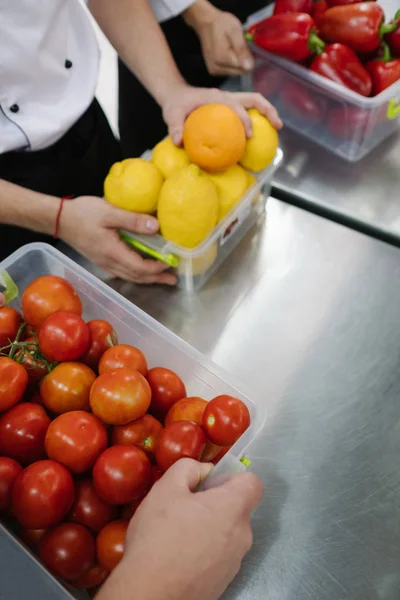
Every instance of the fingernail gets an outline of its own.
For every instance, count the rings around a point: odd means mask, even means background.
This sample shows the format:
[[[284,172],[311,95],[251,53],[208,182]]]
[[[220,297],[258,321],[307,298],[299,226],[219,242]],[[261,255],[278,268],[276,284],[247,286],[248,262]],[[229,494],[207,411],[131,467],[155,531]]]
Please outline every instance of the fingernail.
[[[158,227],[158,221],[155,219],[149,218],[146,222],[146,228],[147,230],[152,232],[157,231]]]
[[[252,61],[249,59],[245,59],[242,64],[243,69],[247,71],[251,71],[253,68],[253,61]]]

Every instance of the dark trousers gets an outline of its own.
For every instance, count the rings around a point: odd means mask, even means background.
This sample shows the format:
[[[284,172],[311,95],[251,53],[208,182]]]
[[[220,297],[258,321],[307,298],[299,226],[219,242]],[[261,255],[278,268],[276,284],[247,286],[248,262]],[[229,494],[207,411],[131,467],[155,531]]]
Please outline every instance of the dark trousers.
[[[132,157],[139,156],[146,150],[151,148],[166,135],[167,129],[163,121],[160,108],[138,80],[120,60],[119,62],[119,126],[122,150],[124,157]],[[209,75],[202,55],[200,43],[196,33],[186,25],[181,17],[177,17],[162,24],[162,28],[176,62],[185,80],[192,85],[206,87],[216,87],[222,84],[223,79]],[[235,14],[243,22],[251,14],[271,3],[269,0],[215,0],[211,2],[218,8]]]
[[[90,107],[71,129],[56,144],[44,150],[33,152],[10,152],[0,156],[0,178],[41,193],[52,195],[59,197],[68,196],[94,195],[103,196],[103,182],[112,164],[121,158],[120,147],[98,102],[94,100]],[[0,224],[0,261],[23,244],[35,241],[44,241],[52,243],[53,238],[24,229]]]

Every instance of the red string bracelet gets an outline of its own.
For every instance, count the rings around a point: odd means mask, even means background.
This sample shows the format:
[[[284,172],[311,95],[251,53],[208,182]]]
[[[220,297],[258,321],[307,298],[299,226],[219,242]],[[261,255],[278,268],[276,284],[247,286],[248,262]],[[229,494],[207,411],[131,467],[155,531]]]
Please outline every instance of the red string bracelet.
[[[64,203],[65,200],[69,200],[73,198],[73,196],[65,196],[60,199],[60,203],[59,208],[56,219],[55,226],[54,239],[58,239],[60,220]]]

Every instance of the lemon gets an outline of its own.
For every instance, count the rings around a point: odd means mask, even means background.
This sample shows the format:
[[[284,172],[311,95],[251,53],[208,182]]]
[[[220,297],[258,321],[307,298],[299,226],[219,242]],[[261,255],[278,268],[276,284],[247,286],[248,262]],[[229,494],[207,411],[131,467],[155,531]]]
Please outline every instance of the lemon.
[[[266,117],[262,115],[257,109],[250,109],[248,113],[252,121],[253,131],[252,137],[246,141],[246,145],[245,152],[240,162],[243,167],[252,171],[256,172],[260,171],[269,165],[274,159],[278,146],[279,139],[278,134]]]
[[[152,162],[160,171],[165,179],[169,177],[190,164],[190,160],[186,152],[183,148],[179,148],[175,145],[170,137],[167,137],[156,145],[152,154]]]
[[[187,248],[194,248],[203,241],[216,225],[218,217],[219,205],[217,190],[210,178],[195,165],[186,167],[165,181],[160,194],[158,206],[158,217],[160,225],[160,231],[165,238],[177,244]]]
[[[189,259],[182,259],[179,264],[177,271],[179,275],[199,276],[208,270],[212,266],[216,259],[218,255],[218,245],[215,241],[215,243],[208,247],[200,256]]]
[[[107,200],[112,204],[123,209],[140,213],[152,213],[156,210],[158,199],[163,183],[163,178],[161,173],[155,165],[143,159],[137,158],[130,158],[114,164],[111,168],[104,182],[104,193]]]
[[[235,165],[222,172],[214,174],[209,174],[209,176],[217,188],[220,205],[219,216],[218,220],[220,221],[233,207],[242,197],[248,188],[248,180],[246,172],[240,165]]]

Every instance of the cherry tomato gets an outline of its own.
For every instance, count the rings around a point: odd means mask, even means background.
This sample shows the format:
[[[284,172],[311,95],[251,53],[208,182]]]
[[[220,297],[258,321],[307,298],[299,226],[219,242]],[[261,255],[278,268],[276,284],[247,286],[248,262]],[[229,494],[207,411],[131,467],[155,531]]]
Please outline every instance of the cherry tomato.
[[[103,567],[100,564],[96,563],[79,578],[71,582],[73,586],[79,589],[90,589],[102,585],[105,581],[110,573],[109,570]]]
[[[48,428],[45,440],[45,447],[48,457],[61,463],[74,473],[83,473],[92,468],[95,462],[100,455],[108,446],[108,434],[106,428],[96,416],[84,411],[72,411],[61,415],[54,420]]]
[[[204,411],[207,405],[207,401],[199,397],[188,397],[180,400],[173,405],[168,412],[164,422],[166,426],[174,422],[185,420],[192,421],[201,426]]]
[[[135,500],[131,503],[122,507],[121,514],[121,518],[124,520],[130,520],[133,516],[143,500],[143,498],[140,499],[136,500]]]
[[[218,454],[211,462],[215,465],[219,463],[224,456],[228,453],[231,448],[231,446],[227,446],[227,447],[222,448],[220,452]]]
[[[94,370],[97,370],[101,358],[107,349],[118,344],[118,340],[117,335],[112,326],[107,321],[101,320],[93,320],[87,323],[87,326],[89,330],[89,346],[85,353],[81,356],[80,360]]]
[[[162,429],[162,424],[149,414],[145,414],[144,416],[125,425],[116,426],[113,428],[112,439],[112,443],[116,445],[128,445],[137,446],[141,448],[147,453],[151,455],[154,453],[159,435]]]
[[[221,451],[222,447],[214,444],[208,440],[207,440],[203,453],[200,460],[205,463],[208,462],[212,462],[218,455]]]
[[[20,464],[11,458],[0,456],[0,511],[10,510],[11,504],[11,494],[12,488],[17,477],[23,469]]]
[[[152,468],[152,485],[153,485],[163,476],[163,472],[157,465],[153,465]]]
[[[96,378],[95,373],[87,366],[81,363],[75,362],[66,362],[58,365],[45,377],[40,386],[40,392],[44,405],[51,411],[57,414],[78,410],[90,410],[89,396],[92,385]]]
[[[96,547],[94,539],[92,535],[86,528],[79,524],[73,523],[62,523],[46,533],[40,543],[40,557],[43,562],[53,574],[62,578],[67,581],[72,581],[77,579],[86,573],[93,565],[95,561]]]
[[[101,374],[114,371],[121,368],[129,368],[134,371],[137,371],[146,377],[148,371],[147,362],[145,356],[138,348],[125,344],[118,344],[106,350],[99,362],[99,373]]]
[[[8,345],[15,340],[17,334],[22,321],[22,318],[19,312],[13,308],[8,306],[4,306],[0,308],[0,349]]]
[[[181,379],[172,371],[168,369],[160,367],[156,367],[149,370],[147,377],[152,392],[151,411],[159,420],[163,419],[173,404],[179,400],[187,396],[185,386]]]
[[[46,433],[51,421],[43,407],[34,403],[23,403],[13,407],[0,416],[0,453],[16,460],[24,464],[30,464],[45,457],[45,449],[44,442]]]
[[[8,357],[0,357],[0,412],[7,410],[17,404],[23,396],[26,390],[28,383],[28,375],[24,367]]]
[[[123,425],[143,416],[149,407],[151,399],[151,392],[150,387],[145,378],[139,373],[128,368],[122,368],[112,372],[104,373],[97,378],[92,387],[90,393],[90,405],[94,414],[100,418],[103,422],[113,425]]]
[[[30,529],[45,529],[55,525],[63,519],[71,508],[74,498],[74,483],[70,474],[64,466],[52,460],[43,460],[26,467],[17,477],[12,490],[12,509],[15,516],[21,525]]]
[[[203,428],[210,441],[220,446],[232,446],[250,425],[250,414],[246,405],[240,400],[234,397],[227,395],[222,395],[215,398],[208,403],[203,416]]]
[[[139,448],[132,446],[126,446],[118,445],[109,448],[103,452],[96,462],[93,469],[93,482],[96,490],[100,497],[106,502],[113,505],[127,504],[143,496],[149,488],[151,483],[151,464],[145,453]]]
[[[89,343],[89,328],[80,316],[72,312],[60,312],[53,313],[53,314],[46,318],[40,328],[38,335],[38,341],[41,352],[50,360],[60,362],[77,360],[87,350]]]
[[[62,278],[50,275],[46,275],[38,278],[31,283],[25,290],[22,296],[22,308],[25,321],[38,330],[48,316],[58,311],[66,311],[81,315],[82,313],[82,305],[79,296],[69,282]]]
[[[19,536],[22,540],[32,551],[37,552],[39,549],[40,543],[42,539],[47,531],[47,529],[29,529],[22,526],[19,531]]]
[[[36,356],[38,353],[38,347],[36,337],[28,337],[25,341],[26,346],[25,346],[24,350],[20,349],[17,351],[15,356],[19,363],[26,369],[28,376],[28,380],[32,387],[34,386],[42,380],[44,376],[48,374],[48,369],[46,363],[41,359]]]
[[[116,518],[117,511],[115,507],[106,503],[100,498],[95,489],[93,482],[89,479],[76,481],[76,487],[75,500],[69,516],[70,521],[79,523],[96,532],[100,531],[104,526]]]
[[[167,426],[160,434],[156,450],[156,460],[159,467],[164,471],[181,458],[186,457],[200,460],[206,444],[206,437],[200,426],[190,421],[178,421]]]
[[[111,571],[116,567],[123,557],[126,533],[129,524],[129,520],[118,520],[110,523],[103,528],[98,535],[96,541],[97,557],[99,564]]]

